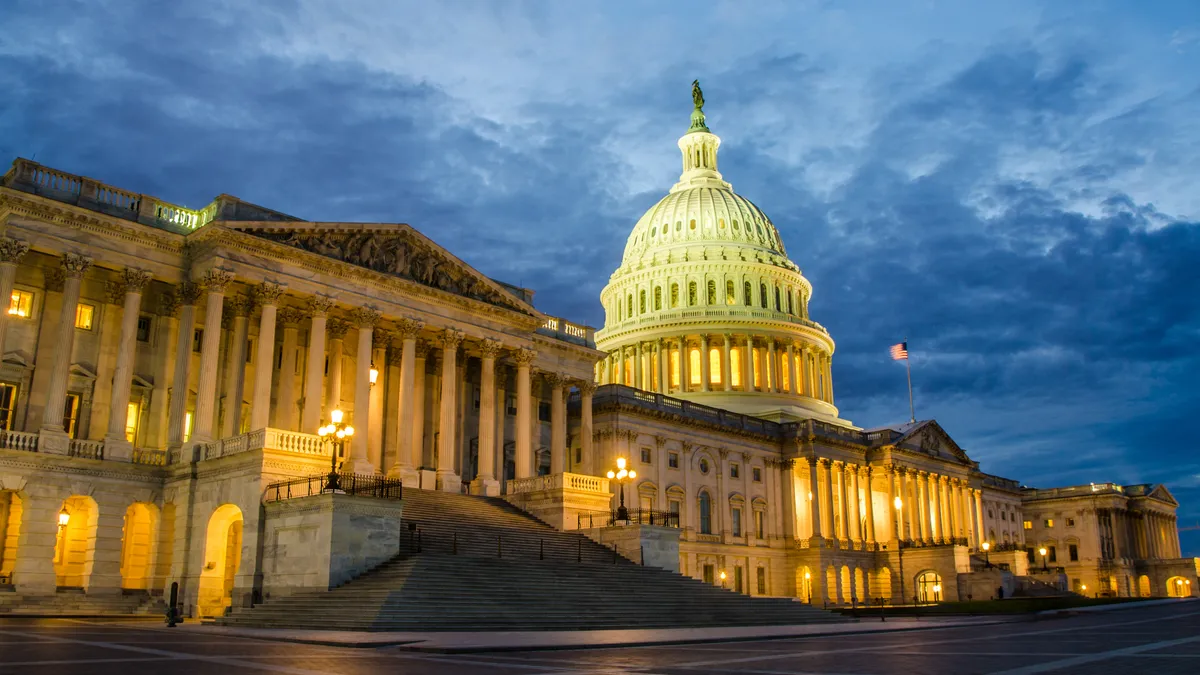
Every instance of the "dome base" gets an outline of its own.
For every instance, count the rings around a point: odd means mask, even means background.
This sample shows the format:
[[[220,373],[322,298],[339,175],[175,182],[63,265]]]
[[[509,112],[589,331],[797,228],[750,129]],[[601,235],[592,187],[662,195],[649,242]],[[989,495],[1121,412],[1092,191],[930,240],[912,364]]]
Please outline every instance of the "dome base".
[[[772,421],[784,423],[812,419],[844,426],[854,426],[849,420],[841,419],[835,406],[813,398],[784,394],[772,394],[761,392],[715,391],[691,391],[689,392],[672,392],[670,396],[700,404]]]

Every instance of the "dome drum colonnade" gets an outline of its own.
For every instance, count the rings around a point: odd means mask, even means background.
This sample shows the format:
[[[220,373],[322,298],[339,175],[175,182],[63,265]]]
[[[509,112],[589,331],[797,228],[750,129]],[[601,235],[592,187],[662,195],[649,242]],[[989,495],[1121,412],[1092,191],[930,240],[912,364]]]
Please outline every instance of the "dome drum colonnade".
[[[813,288],[787,256],[777,229],[757,206],[735,193],[717,170],[718,137],[707,129],[698,87],[693,90],[696,106],[688,132],[678,142],[684,171],[672,190],[639,220],[628,240],[621,264],[600,296],[607,315],[604,329],[596,334],[597,347],[609,353],[596,367],[596,381],[601,384],[622,384],[665,394],[673,394],[726,409],[782,419],[818,418],[836,420],[830,366],[835,344],[823,326],[809,319],[807,307]]]

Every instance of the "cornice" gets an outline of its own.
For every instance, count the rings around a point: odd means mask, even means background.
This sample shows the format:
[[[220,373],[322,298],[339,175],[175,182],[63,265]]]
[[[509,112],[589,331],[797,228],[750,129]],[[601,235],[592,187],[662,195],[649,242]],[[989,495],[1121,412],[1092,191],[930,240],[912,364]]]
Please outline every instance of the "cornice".
[[[0,466],[17,470],[26,470],[44,474],[48,472],[58,474],[84,476],[95,478],[150,483],[162,487],[167,477],[167,472],[164,468],[106,460],[95,460],[21,451],[0,450]]]
[[[636,417],[655,419],[666,421],[678,426],[700,428],[718,432],[733,436],[739,436],[779,444],[782,439],[769,433],[758,433],[751,430],[741,429],[734,429],[705,421],[688,417],[681,414],[665,411],[645,408],[616,401],[608,400],[594,405],[593,417],[608,413],[626,414]]]
[[[35,219],[92,234],[96,234],[141,246],[149,246],[159,251],[181,256],[185,253],[186,239],[184,235],[123,219],[7,188],[0,187],[0,213],[7,212],[14,215]],[[10,219],[9,228],[13,225]]]

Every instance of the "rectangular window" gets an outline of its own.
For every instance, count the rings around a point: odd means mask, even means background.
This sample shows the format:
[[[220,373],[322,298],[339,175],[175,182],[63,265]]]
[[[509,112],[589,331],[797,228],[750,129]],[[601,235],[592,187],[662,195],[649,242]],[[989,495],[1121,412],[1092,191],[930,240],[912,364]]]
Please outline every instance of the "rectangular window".
[[[1032,530],[1032,521],[1026,519],[1023,523],[1023,529],[1026,530]]]
[[[743,593],[743,568],[739,566],[734,569],[734,589],[738,594]]]
[[[194,331],[192,345],[192,351],[195,353],[200,353],[203,341],[203,329],[195,329]]]
[[[1077,544],[1069,544],[1069,550],[1068,548],[1069,557],[1070,562],[1076,562],[1079,560],[1078,553],[1078,548]]]
[[[760,510],[754,511],[755,527],[755,536],[759,539],[765,539],[765,523],[764,512]]]
[[[730,463],[730,478],[735,478],[733,479],[739,478],[740,471],[739,464],[735,463]]]
[[[193,423],[193,413],[188,411],[185,415],[183,435],[183,441],[189,441],[192,435]]]
[[[92,330],[94,321],[95,306],[84,303],[79,303],[76,310],[75,327],[79,329],[88,330]]]
[[[731,521],[732,535],[736,537],[742,536],[741,527],[741,522],[742,510],[739,508],[733,508]]]
[[[1054,525],[1054,523],[1053,519],[1044,519],[1044,527],[1048,528],[1052,528]]]
[[[1066,522],[1066,526],[1069,527],[1074,527],[1075,525],[1075,519],[1073,518],[1067,518]]]
[[[680,386],[680,350],[674,349],[670,351],[669,365],[670,375],[670,386],[677,388]]]
[[[758,595],[767,595],[766,569],[762,567],[756,568],[757,590]]]
[[[640,452],[641,456],[641,462],[644,464],[652,464],[652,452],[650,448],[643,447]]]
[[[550,406],[549,402],[538,402],[538,417],[539,421],[546,422],[550,420]]]
[[[741,348],[737,347],[731,347],[730,352],[730,368],[731,372],[730,379],[730,383],[732,387],[742,387],[742,367]]]
[[[1007,520],[1007,514],[1005,511],[1001,511],[1000,514],[1000,518],[1003,522]]]
[[[136,338],[138,342],[148,343],[150,341],[151,325],[151,318],[147,316],[138,317],[138,321],[136,331]]]
[[[72,438],[76,438],[77,425],[80,409],[80,396],[77,394],[68,394],[66,398],[63,421],[64,431]]]
[[[757,388],[761,388],[762,384],[761,367],[759,350],[754,348],[751,352],[752,362],[752,387]]]
[[[136,443],[137,433],[140,416],[140,405],[137,403],[129,403],[127,407],[127,416],[125,434],[126,440],[132,443]]]
[[[705,583],[711,584],[715,584],[715,573],[714,566],[710,564],[703,565],[703,579]]]
[[[653,510],[653,497],[649,496],[641,496],[639,502],[640,500],[640,508],[644,511],[648,512]]]
[[[709,351],[710,385],[720,385],[722,382],[722,378],[721,349],[713,347]]]
[[[679,468],[679,453],[675,452],[670,452],[668,455],[668,466],[671,468]]]
[[[690,385],[697,386],[701,384],[701,356],[699,348],[689,348],[688,352],[689,358],[689,381]]]
[[[754,467],[752,470],[752,478],[753,482],[762,482],[762,469],[759,467]]]
[[[1056,562],[1056,547],[1052,546],[1047,546],[1048,554],[1047,556],[1048,562]]]
[[[677,500],[668,500],[668,512],[676,516],[671,524],[676,527],[680,526],[679,520],[681,509],[681,502]]]
[[[506,403],[506,414],[510,416],[515,416],[517,411],[516,400],[516,396],[508,396]]]
[[[27,318],[31,316],[32,310],[33,296],[31,292],[20,290],[14,290],[12,293],[9,311],[9,315],[23,318]]]
[[[11,430],[13,422],[17,397],[17,385],[6,383],[0,383],[0,430]]]

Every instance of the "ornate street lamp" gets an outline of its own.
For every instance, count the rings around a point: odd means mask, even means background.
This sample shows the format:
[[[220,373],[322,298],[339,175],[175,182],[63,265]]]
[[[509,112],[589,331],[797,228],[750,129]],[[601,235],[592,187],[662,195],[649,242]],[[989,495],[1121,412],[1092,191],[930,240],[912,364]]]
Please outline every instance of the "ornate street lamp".
[[[980,545],[985,554],[985,564],[987,569],[990,569],[990,557],[989,553],[991,546],[990,542],[985,541]]]
[[[1037,550],[1043,559],[1043,571],[1046,572],[1049,570],[1046,564],[1047,548],[1045,547],[1041,547]]]
[[[58,515],[58,526],[60,530],[64,529],[69,523],[70,519],[70,514],[64,506]]]
[[[721,583],[721,588],[724,589],[727,576],[725,571],[721,570],[719,574],[719,578]]]
[[[377,382],[379,372],[373,363],[371,363],[368,374],[369,376],[369,385],[374,386]]]
[[[617,471],[609,470],[606,476],[611,480],[616,480],[620,486],[620,504],[615,521],[621,521],[628,522],[629,518],[628,510],[625,505],[625,492],[624,485],[627,480],[631,480],[636,478],[636,471],[632,470],[626,470],[626,459],[622,457],[618,457],[616,461]]]
[[[340,483],[340,478],[338,474],[338,457],[343,454],[346,441],[354,434],[354,427],[343,423],[344,417],[343,411],[336,409],[330,412],[331,423],[318,429],[317,434],[324,439],[332,437],[333,448],[331,450],[331,471],[328,475],[326,485],[321,492],[339,493],[343,492]],[[377,373],[372,367],[372,382]]]

